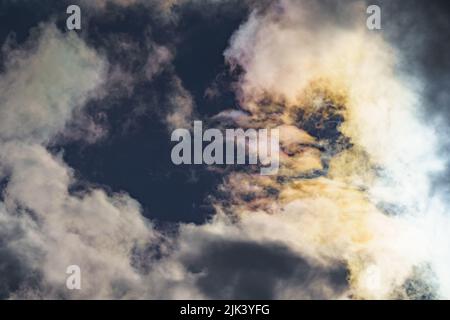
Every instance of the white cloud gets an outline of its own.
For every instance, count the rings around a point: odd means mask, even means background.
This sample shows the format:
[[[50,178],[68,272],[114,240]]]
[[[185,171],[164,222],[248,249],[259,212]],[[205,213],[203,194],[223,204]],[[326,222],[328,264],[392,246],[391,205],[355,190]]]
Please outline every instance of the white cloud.
[[[81,194],[69,194],[69,187],[74,180],[72,171],[59,159],[49,154],[43,147],[36,145],[3,144],[1,150],[0,163],[9,173],[9,182],[5,191],[4,202],[7,210],[2,215],[3,220],[13,215],[25,229],[24,237],[14,244],[14,250],[22,254],[31,268],[40,272],[43,276],[44,294],[49,297],[60,297],[69,296],[64,286],[66,277],[65,270],[69,265],[75,264],[81,266],[83,291],[71,292],[73,298],[110,298],[139,297],[143,290],[141,277],[131,264],[133,251],[137,248],[144,246],[155,237],[151,224],[142,217],[139,204],[124,194],[107,195],[103,190],[95,189],[86,191]]]
[[[67,297],[70,293],[65,289],[66,267],[75,263],[82,268],[82,291],[71,293],[74,298],[106,298],[139,297],[142,292],[140,276],[132,266],[133,250],[145,245],[155,236],[151,224],[142,217],[140,205],[125,194],[108,195],[101,189],[88,190],[80,194],[71,194],[68,190],[75,180],[72,171],[61,159],[50,154],[43,145],[47,143],[63,130],[75,110],[82,108],[92,92],[102,84],[105,61],[73,33],[63,35],[52,25],[39,27],[41,32],[34,49],[10,52],[6,73],[0,79],[0,89],[2,93],[0,127],[0,173],[9,180],[5,189],[0,219],[21,230],[21,236],[8,243],[8,248],[21,258],[24,265],[40,277],[38,288],[24,281],[19,291],[13,292],[13,297]]]
[[[436,253],[430,252],[425,240],[432,235],[419,230],[423,220],[429,221],[430,211],[431,175],[443,169],[444,160],[438,156],[439,134],[420,117],[422,81],[400,73],[397,68],[402,56],[381,35],[369,32],[361,18],[365,17],[363,1],[355,1],[343,9],[337,9],[329,1],[305,1],[279,0],[267,12],[255,10],[235,34],[225,55],[232,67],[239,65],[244,71],[237,84],[241,106],[258,119],[275,117],[267,112],[267,103],[283,107],[277,121],[289,125],[303,126],[295,116],[303,112],[316,114],[321,106],[331,103],[344,108],[340,113],[344,120],[337,128],[353,145],[335,156],[321,155],[330,162],[325,178],[299,179],[297,170],[287,175],[285,184],[253,177],[246,179],[261,187],[270,186],[278,191],[277,201],[272,199],[271,215],[255,214],[255,207],[261,211],[266,210],[258,201],[240,202],[236,209],[242,220],[250,226],[258,219],[261,223],[250,233],[289,242],[291,247],[306,256],[319,261],[346,261],[350,272],[349,282],[353,296],[363,298],[391,298],[398,294],[404,282],[412,277],[414,268],[435,261]],[[398,206],[397,217],[388,215],[381,209],[386,203]],[[304,148],[298,158],[289,157],[303,169],[307,155]],[[247,183],[237,178],[238,183],[228,185],[237,195]],[[436,252],[449,241],[442,239],[441,245],[436,246]],[[443,269],[442,265],[433,262],[435,271]],[[372,282],[372,274],[376,274],[376,286]],[[317,144],[325,142],[318,138]],[[439,294],[447,294],[444,289]],[[441,263],[448,265],[442,258]]]
[[[82,40],[74,33],[61,34],[53,25],[40,26],[41,33],[38,39],[31,40],[27,45],[32,45],[34,40],[38,42],[34,50],[17,50],[8,52],[6,58],[7,63],[5,73],[0,79],[0,137],[3,141],[17,139],[17,140],[41,143],[45,143],[58,132],[62,130],[74,111],[83,106],[92,91],[102,83],[105,64],[104,60],[86,46]]]

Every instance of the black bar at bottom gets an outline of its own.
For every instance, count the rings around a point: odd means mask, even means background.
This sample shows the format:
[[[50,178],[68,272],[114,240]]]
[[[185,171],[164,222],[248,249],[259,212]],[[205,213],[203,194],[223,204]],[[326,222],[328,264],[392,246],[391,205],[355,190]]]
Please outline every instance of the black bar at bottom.
[[[16,317],[30,312],[35,316],[48,316],[50,309],[56,316],[60,310],[65,319],[68,316],[83,319],[88,315],[89,317],[111,315],[128,319],[135,315],[142,319],[194,320],[209,319],[267,320],[272,319],[310,319],[327,316],[338,317],[354,317],[360,319],[377,317],[384,318],[388,316],[392,317],[397,314],[403,318],[410,314],[416,317],[423,316],[427,318],[434,314],[446,311],[450,305],[448,301],[198,301],[194,301],[0,301],[0,307],[3,313],[8,309]]]

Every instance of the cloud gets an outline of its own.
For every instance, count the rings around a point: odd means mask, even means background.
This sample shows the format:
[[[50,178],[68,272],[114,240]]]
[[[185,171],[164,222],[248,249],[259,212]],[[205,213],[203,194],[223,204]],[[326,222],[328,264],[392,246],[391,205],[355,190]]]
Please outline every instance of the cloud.
[[[15,50],[6,53],[6,72],[0,79],[1,108],[0,113],[0,139],[4,141],[18,139],[16,140],[44,143],[48,142],[51,137],[62,130],[74,111],[83,106],[94,88],[102,83],[105,62],[93,51],[88,48],[81,39],[73,33],[62,34],[52,25],[40,26],[39,38],[30,40],[28,46],[32,46],[35,41],[37,46],[29,50]]]
[[[195,276],[195,285],[207,299],[315,299],[334,298],[344,295],[347,285],[347,277],[345,265],[337,263],[331,268],[324,268],[290,249],[290,245],[286,242],[257,239],[257,234],[246,228],[245,224],[234,224],[229,220],[219,215],[211,224],[198,227],[190,226],[182,227],[179,240],[180,248],[175,255],[186,271]]]
[[[248,127],[266,126],[280,129],[282,150],[280,175],[272,177],[255,175],[250,171],[230,171],[219,188],[220,197],[211,198],[217,213],[202,225],[180,223],[173,232],[160,231],[142,215],[140,204],[125,193],[112,193],[98,187],[76,188],[76,173],[62,159],[62,155],[52,153],[46,148],[58,138],[85,135],[73,126],[95,133],[99,128],[92,124],[84,111],[91,98],[102,99],[134,96],[139,81],[153,82],[166,72],[168,93],[162,99],[169,107],[162,118],[171,128],[188,126],[195,111],[193,99],[172,67],[173,48],[147,39],[142,55],[138,42],[124,35],[106,39],[97,51],[107,51],[109,62],[74,33],[61,34],[53,25],[43,25],[22,49],[7,50],[7,66],[0,78],[0,180],[2,187],[0,222],[0,298],[12,298],[219,299],[311,299],[448,297],[448,219],[446,201],[430,195],[432,173],[440,172],[443,160],[438,153],[439,137],[419,116],[423,81],[398,71],[402,56],[383,36],[365,31],[363,2],[353,1],[344,9],[332,1],[307,1],[279,0],[267,6],[248,2],[256,8],[231,39],[225,57],[232,68],[244,70],[236,84],[241,111],[225,112],[215,119],[230,120]],[[82,272],[82,291],[68,291],[65,287],[67,265],[80,265]],[[133,5],[138,1],[111,1],[122,7]],[[104,9],[106,0],[89,4]]]
[[[0,79],[0,87],[2,91],[2,103],[0,163],[2,177],[8,180],[3,192],[0,219],[5,223],[1,230],[2,253],[5,258],[4,272],[12,271],[10,280],[2,282],[2,295],[20,298],[68,297],[68,291],[64,289],[66,267],[73,264],[79,265],[84,271],[83,289],[77,297],[101,297],[120,298],[130,295],[139,297],[141,279],[131,264],[133,251],[155,237],[151,224],[142,217],[139,204],[125,194],[108,195],[104,190],[92,189],[74,193],[70,188],[75,181],[73,171],[64,164],[60,157],[52,155],[44,146],[64,130],[74,111],[81,109],[96,88],[102,83],[106,62],[74,34],[62,34],[52,25],[40,26],[40,36],[29,43],[30,49],[9,52],[7,71]]]
[[[184,88],[182,84],[181,79],[175,76],[171,81],[171,85],[173,89],[172,93],[168,100],[168,104],[170,105],[172,110],[166,117],[166,121],[168,125],[169,129],[186,128],[190,128],[192,124],[191,118],[194,111],[194,102],[192,97],[190,93]]]
[[[4,192],[4,201],[6,210],[1,216],[17,216],[17,220],[23,229],[24,235],[14,243],[8,243],[26,261],[25,265],[39,273],[42,278],[43,291],[39,291],[38,295],[61,298],[68,295],[64,291],[65,276],[64,271],[69,265],[76,264],[83,269],[83,289],[78,297],[99,297],[121,298],[130,294],[137,295],[140,282],[139,276],[130,263],[135,246],[143,245],[156,235],[152,232],[151,224],[142,217],[139,204],[124,194],[108,195],[102,190],[95,189],[76,194],[69,193],[69,187],[74,180],[72,170],[64,165],[61,160],[51,155],[42,146],[32,145],[3,144],[1,155],[1,165],[9,174],[9,183]],[[25,296],[32,294],[26,291]]]
[[[154,46],[153,53],[148,58],[145,68],[145,75],[150,81],[153,77],[161,72],[165,64],[166,64],[172,60],[172,54],[166,47],[162,46]]]
[[[280,126],[295,126],[311,135],[317,141],[301,145],[293,150],[284,146],[280,172],[285,176],[271,179],[239,174],[223,189],[233,189],[233,208],[226,208],[239,216],[242,221],[269,220],[258,226],[260,234],[278,241],[289,241],[291,247],[305,257],[331,265],[337,261],[345,261],[349,269],[349,297],[364,298],[393,298],[403,290],[415,267],[430,263],[443,282],[446,276],[437,271],[448,262],[432,263],[435,257],[426,243],[432,234],[419,228],[434,215],[429,207],[434,198],[431,194],[432,176],[445,168],[445,160],[438,153],[440,141],[439,133],[427,124],[421,116],[421,105],[424,83],[412,73],[404,73],[401,68],[402,53],[379,34],[367,30],[364,21],[366,7],[364,2],[354,1],[343,9],[329,1],[304,1],[300,3],[288,0],[280,0],[265,10],[254,10],[247,21],[234,35],[225,56],[232,68],[242,68],[243,72],[236,85],[241,107],[252,115],[249,125]],[[318,157],[321,161],[314,172],[305,175],[301,170]],[[265,194],[269,190],[276,190],[275,197],[270,199]],[[437,211],[443,220],[448,219],[441,207]],[[246,181],[250,182],[254,190],[249,194]],[[438,293],[446,296],[447,289],[441,287]],[[441,248],[448,240],[440,239]],[[281,144],[289,144],[286,137]],[[297,170],[285,170],[297,166]]]
[[[179,285],[174,292],[168,285],[176,281],[178,276],[152,278],[161,266],[153,255],[163,250],[165,241],[176,242],[176,238],[163,241],[154,229],[151,223],[142,216],[140,205],[126,194],[109,194],[101,189],[91,187],[81,191],[71,188],[77,182],[73,170],[64,163],[61,156],[52,154],[45,147],[61,135],[69,136],[74,134],[73,128],[67,124],[73,124],[73,115],[83,115],[83,109],[91,96],[97,98],[110,78],[105,75],[106,62],[74,34],[62,35],[53,25],[45,25],[36,30],[36,36],[26,44],[25,48],[9,52],[8,66],[0,81],[3,91],[1,111],[9,118],[0,131],[2,140],[0,146],[0,163],[1,181],[5,181],[0,204],[1,238],[2,271],[9,276],[1,279],[0,296],[6,298],[129,298],[181,296],[185,292],[195,291],[195,285],[187,281]],[[82,291],[68,291],[65,287],[67,265],[80,265],[82,272]],[[151,60],[153,74],[158,73],[159,55],[156,60]],[[152,292],[150,288],[159,286],[166,289],[157,292]],[[181,90],[181,82],[175,81],[175,90]]]
[[[151,262],[149,272],[146,278],[149,296],[155,298],[174,299],[308,299],[345,298],[348,290],[347,269],[344,264],[337,262],[331,267],[305,257],[293,250],[290,241],[266,239],[261,234],[257,229],[258,219],[253,220],[249,214],[247,221],[239,222],[222,213],[218,213],[212,220],[202,225],[181,224],[176,237],[171,238],[169,248],[160,260]]]

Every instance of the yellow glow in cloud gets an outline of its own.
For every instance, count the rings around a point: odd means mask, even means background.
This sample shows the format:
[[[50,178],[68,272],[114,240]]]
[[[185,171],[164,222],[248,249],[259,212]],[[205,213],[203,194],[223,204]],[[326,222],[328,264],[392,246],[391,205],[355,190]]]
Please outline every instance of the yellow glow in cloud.
[[[269,100],[285,107],[273,124],[283,121],[285,126],[297,125],[302,130],[302,124],[297,121],[296,114],[320,116],[325,121],[329,120],[329,103],[344,120],[337,129],[351,142],[351,147],[344,147],[335,155],[326,150],[302,153],[282,157],[281,173],[285,175],[283,183],[275,182],[271,185],[279,191],[279,198],[268,200],[276,203],[277,213],[264,219],[264,209],[257,210],[242,203],[236,209],[248,226],[259,219],[270,228],[279,228],[265,233],[298,249],[299,253],[326,264],[345,260],[350,272],[348,298],[393,298],[400,295],[405,281],[412,277],[415,268],[429,262],[430,256],[423,244],[426,237],[412,217],[425,216],[430,188],[430,174],[442,168],[442,162],[437,156],[437,137],[434,131],[424,125],[419,117],[420,103],[420,82],[399,74],[396,69],[401,55],[378,34],[367,30],[365,24],[352,23],[342,26],[329,21],[322,24],[315,4],[284,0],[264,13],[254,12],[234,36],[226,56],[231,65],[240,65],[245,70],[239,82],[239,97],[242,107],[252,113],[255,118],[265,118],[267,107],[261,108],[261,102]],[[323,177],[306,179],[298,177],[315,152],[316,161],[327,159],[329,168]],[[348,10],[355,17],[365,14],[360,2]],[[389,214],[383,207],[386,203],[398,207],[397,216]],[[326,142],[317,137],[315,143],[319,145]],[[309,165],[318,169],[321,165]]]

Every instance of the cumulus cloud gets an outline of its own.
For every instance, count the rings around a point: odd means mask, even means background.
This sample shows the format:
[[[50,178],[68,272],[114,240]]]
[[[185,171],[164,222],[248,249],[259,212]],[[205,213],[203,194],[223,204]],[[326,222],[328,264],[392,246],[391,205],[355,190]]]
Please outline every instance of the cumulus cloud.
[[[79,38],[73,34],[62,35],[53,25],[40,26],[40,35],[32,49],[10,52],[6,72],[1,78],[2,102],[0,164],[2,177],[7,179],[1,206],[1,219],[4,223],[1,232],[2,250],[6,263],[3,271],[15,270],[12,278],[2,284],[2,296],[7,297],[8,290],[12,297],[39,298],[49,297],[60,298],[68,296],[64,289],[66,267],[75,264],[86,270],[87,281],[83,283],[84,289],[78,297],[105,297],[118,298],[128,295],[131,287],[136,296],[140,280],[130,263],[134,249],[154,237],[151,225],[141,216],[139,204],[124,194],[110,195],[101,190],[90,190],[77,194],[71,193],[70,188],[75,180],[71,169],[67,167],[59,157],[51,155],[44,146],[62,130],[74,111],[83,107],[91,92],[101,84],[105,62]]]
[[[74,111],[83,106],[93,89],[97,87],[102,81],[105,64],[103,60],[85,45],[82,40],[72,33],[62,35],[54,26],[41,26],[41,33],[38,39],[30,40],[29,46],[33,46],[32,42],[38,42],[36,46],[30,50],[14,50],[6,53],[6,70],[0,81],[1,104],[0,115],[0,139],[5,140],[14,139],[40,143],[46,143],[54,135],[62,130]]]
[[[83,288],[78,297],[105,298],[139,297],[141,279],[130,263],[135,246],[145,245],[154,235],[150,224],[141,216],[139,204],[125,195],[118,194],[110,196],[101,190],[91,190],[78,194],[70,194],[69,188],[74,179],[72,171],[63,164],[61,160],[52,156],[42,146],[32,145],[2,144],[1,164],[9,174],[9,183],[4,192],[5,211],[2,217],[14,216],[23,231],[22,237],[14,242],[9,242],[8,247],[13,248],[25,261],[25,265],[39,274],[41,278],[40,287],[34,291],[24,286],[18,294],[25,297],[44,296],[60,298],[68,295],[64,291],[65,276],[64,272],[68,265],[78,265],[83,271]]]

